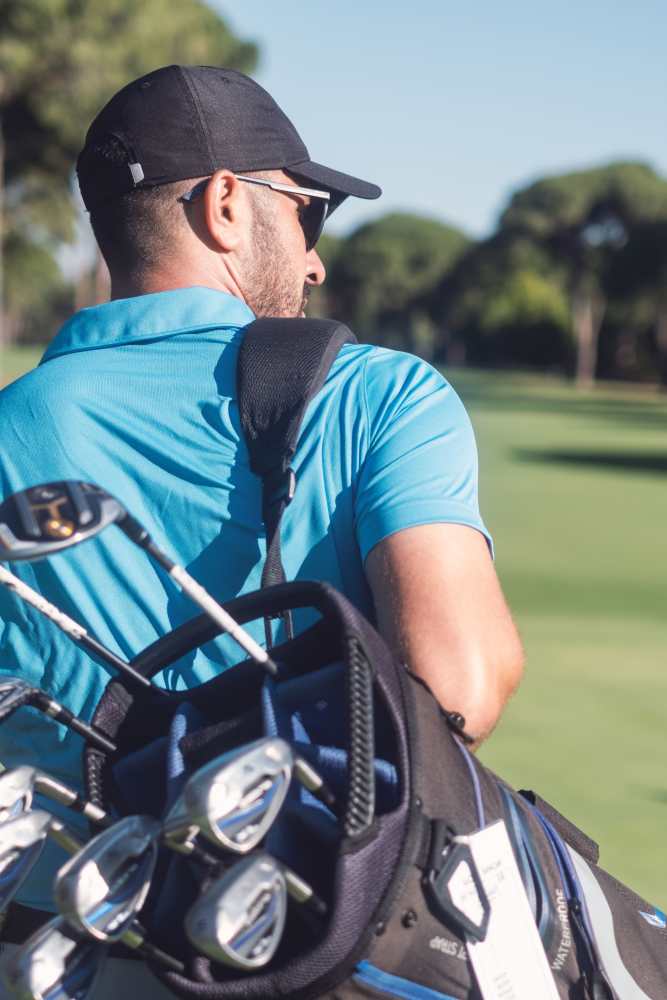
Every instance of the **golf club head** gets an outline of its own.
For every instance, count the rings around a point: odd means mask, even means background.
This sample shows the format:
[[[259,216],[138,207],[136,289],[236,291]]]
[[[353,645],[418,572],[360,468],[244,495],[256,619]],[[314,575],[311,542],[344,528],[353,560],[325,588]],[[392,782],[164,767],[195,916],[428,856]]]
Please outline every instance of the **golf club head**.
[[[251,971],[266,965],[273,956],[280,942],[284,928],[287,904],[287,894],[285,880],[279,864],[267,854],[260,853],[239,861],[204,892],[187,913],[184,926],[188,938],[197,949],[216,961],[244,970]]]
[[[21,813],[13,819],[7,821],[0,826],[0,910],[4,908],[14,896],[30,872],[40,856],[53,818],[47,811],[36,810]]]
[[[35,787],[36,771],[33,767],[22,765],[0,773],[0,826],[8,821],[16,818],[23,813],[27,813],[31,809]]]
[[[12,495],[0,504],[0,561],[37,560],[75,545],[96,535],[109,525],[123,518],[125,511],[122,505],[101,488],[89,483],[74,481],[61,481],[35,486]]]
[[[3,960],[0,978],[9,995],[25,1000],[84,1000],[91,993],[103,964],[107,951],[105,946],[89,939],[79,937],[61,917],[55,917],[47,922],[18,949]]]
[[[244,854],[254,849],[268,832],[283,804],[289,787],[294,759],[292,749],[286,741],[274,737],[263,739],[215,758],[202,767],[189,778],[179,799],[165,820],[164,835],[167,843],[176,846],[198,831],[211,842],[227,850]]]
[[[122,819],[92,839],[58,871],[53,888],[55,903],[61,915],[74,927],[100,941],[114,941],[119,939],[130,925],[145,902],[156,863],[161,826],[157,820],[147,816],[132,816]]]

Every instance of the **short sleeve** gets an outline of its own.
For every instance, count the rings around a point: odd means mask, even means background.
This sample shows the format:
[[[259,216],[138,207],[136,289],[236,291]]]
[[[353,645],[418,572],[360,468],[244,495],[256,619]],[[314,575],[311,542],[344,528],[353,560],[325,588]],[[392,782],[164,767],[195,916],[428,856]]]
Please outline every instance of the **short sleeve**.
[[[467,412],[451,385],[433,368],[422,360],[404,353],[377,349],[366,361],[364,385],[369,433],[368,449],[358,476],[355,500],[355,520],[357,539],[364,560],[373,547],[384,538],[403,529],[425,524],[443,522],[467,525],[481,532],[492,548],[492,540],[481,518],[478,501],[478,467],[475,437]]]

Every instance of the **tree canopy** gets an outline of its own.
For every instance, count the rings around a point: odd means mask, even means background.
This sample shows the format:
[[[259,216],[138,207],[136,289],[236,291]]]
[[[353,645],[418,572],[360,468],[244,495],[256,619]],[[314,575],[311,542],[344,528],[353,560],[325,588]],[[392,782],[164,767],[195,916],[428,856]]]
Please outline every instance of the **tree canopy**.
[[[16,270],[10,258],[18,244],[13,235],[20,232],[23,250],[28,239],[43,253],[53,253],[59,242],[72,237],[75,211],[69,188],[74,159],[81,147],[88,124],[107,99],[126,82],[161,65],[172,63],[217,64],[248,71],[256,65],[257,49],[253,43],[237,39],[222,20],[203,0],[142,0],[141,4],[127,0],[1,0],[3,28],[0,37],[0,221],[4,221],[4,250],[10,259],[7,268]],[[18,303],[13,298],[6,303],[11,311]],[[7,284],[7,296],[13,296],[13,285]]]

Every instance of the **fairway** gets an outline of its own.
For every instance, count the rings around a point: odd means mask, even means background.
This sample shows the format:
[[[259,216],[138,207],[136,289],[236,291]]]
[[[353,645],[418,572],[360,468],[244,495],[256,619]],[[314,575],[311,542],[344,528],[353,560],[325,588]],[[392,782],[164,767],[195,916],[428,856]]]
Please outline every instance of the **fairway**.
[[[455,370],[448,374],[469,408],[477,433],[480,455],[482,512],[495,538],[498,569],[525,643],[528,663],[524,683],[482,754],[483,760],[517,786],[535,789],[601,843],[601,864],[664,909],[667,905],[667,851],[664,834],[667,823],[667,621],[663,610],[667,564],[665,481],[667,474],[667,402],[654,393],[606,386],[584,394],[555,379]],[[38,360],[41,351],[16,351],[5,358],[4,373],[14,377]]]
[[[658,394],[604,387],[583,395],[560,381],[462,370],[448,373],[470,410],[477,434],[480,456],[482,511],[495,540],[498,569],[527,650],[525,681],[481,757],[516,786],[536,789],[601,844],[601,864],[664,909],[667,902],[667,698],[665,588],[667,568],[665,481],[667,474],[667,403]]]

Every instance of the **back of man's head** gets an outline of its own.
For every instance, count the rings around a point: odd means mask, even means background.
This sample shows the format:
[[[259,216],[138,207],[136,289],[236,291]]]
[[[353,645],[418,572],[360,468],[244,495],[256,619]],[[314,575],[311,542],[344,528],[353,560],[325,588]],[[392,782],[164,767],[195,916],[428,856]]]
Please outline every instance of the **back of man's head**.
[[[294,126],[269,94],[253,80],[237,71],[212,67],[171,66],[160,68],[126,85],[111,98],[92,123],[77,162],[79,185],[98,242],[112,273],[144,273],[155,270],[178,251],[179,240],[192,236],[192,226],[184,211],[182,197],[198,179],[210,177],[223,168],[236,175],[264,176],[274,170],[297,176],[299,182],[330,193],[329,213],[349,195],[374,199],[381,193],[378,187],[312,161]]]

